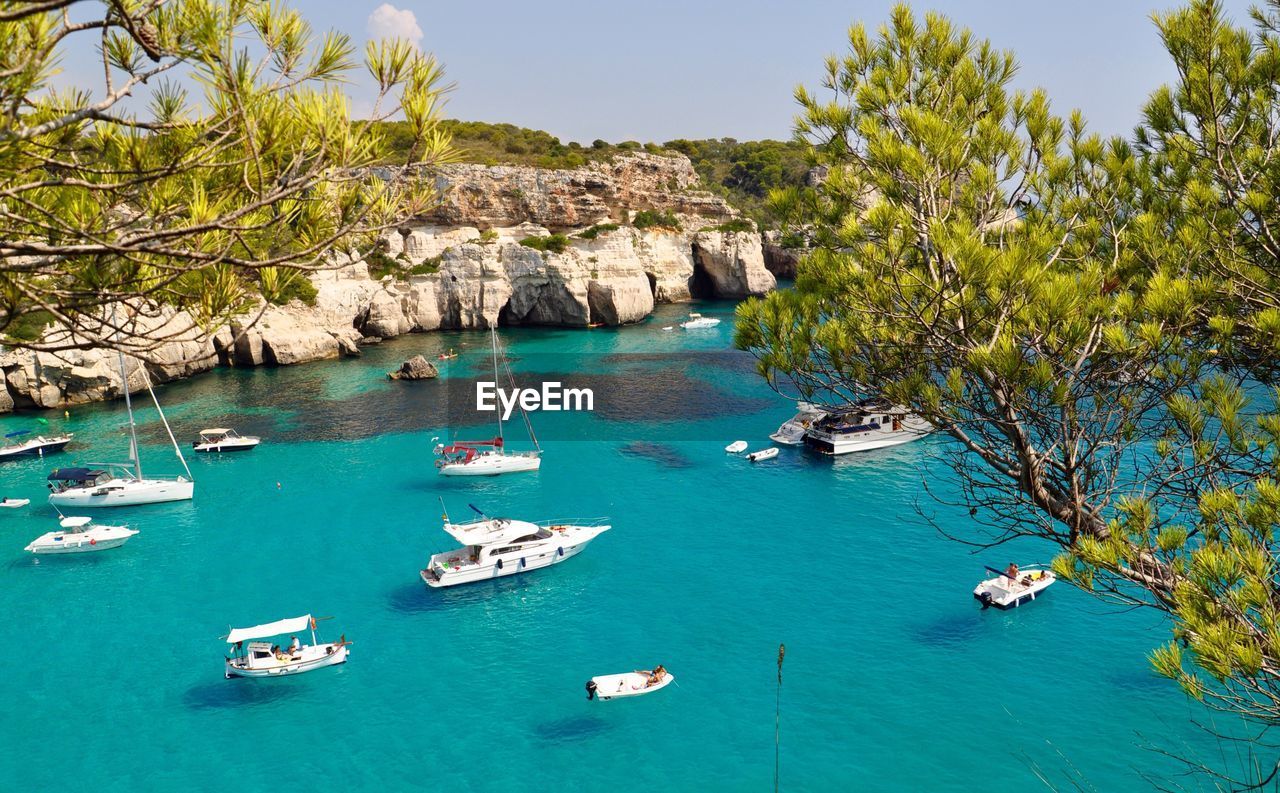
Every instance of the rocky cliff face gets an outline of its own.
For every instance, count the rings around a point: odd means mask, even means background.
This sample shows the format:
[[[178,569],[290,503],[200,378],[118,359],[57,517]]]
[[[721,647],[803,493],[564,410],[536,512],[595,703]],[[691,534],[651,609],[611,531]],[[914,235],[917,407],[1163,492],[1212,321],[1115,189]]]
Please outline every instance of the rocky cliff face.
[[[777,284],[765,261],[760,235],[754,232],[722,232],[714,228],[737,215],[721,198],[697,189],[697,175],[688,159],[638,153],[572,170],[552,171],[528,167],[448,165],[436,176],[444,201],[431,214],[385,235],[385,257],[400,266],[396,274],[371,278],[368,263],[335,257],[332,268],[310,276],[318,291],[315,305],[268,306],[211,334],[187,330],[146,352],[146,368],[154,383],[189,376],[220,364],[239,366],[282,365],[358,354],[361,342],[438,329],[485,329],[495,325],[533,324],[578,327],[599,323],[614,325],[639,321],[652,312],[655,304],[701,298],[737,298],[768,292]],[[99,349],[68,352],[12,352],[0,356],[0,411],[28,407],[55,407],[117,397],[122,391],[115,355]],[[680,229],[636,228],[627,224],[641,209],[668,213],[678,218]],[[560,253],[520,245],[521,239],[563,233],[569,240]],[[169,313],[149,321],[165,326],[191,324],[189,318]],[[139,362],[131,359],[130,388],[142,386]],[[619,227],[582,238],[581,231],[606,222]]]

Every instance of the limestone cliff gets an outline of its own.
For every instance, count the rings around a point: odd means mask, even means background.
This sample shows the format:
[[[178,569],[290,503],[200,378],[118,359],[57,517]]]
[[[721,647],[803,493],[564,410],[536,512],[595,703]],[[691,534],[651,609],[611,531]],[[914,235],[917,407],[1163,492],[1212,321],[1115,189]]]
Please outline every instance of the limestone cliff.
[[[187,329],[145,352],[147,370],[155,382],[189,376],[220,364],[239,366],[280,365],[359,354],[359,344],[412,332],[527,324],[581,327],[597,323],[615,325],[641,321],[657,304],[700,298],[739,298],[771,291],[777,283],[766,264],[759,233],[716,229],[738,213],[722,199],[698,188],[696,173],[687,158],[635,153],[567,171],[510,166],[450,165],[433,174],[444,197],[436,210],[386,234],[380,261],[393,274],[372,278],[369,263],[334,256],[331,267],[310,276],[318,292],[314,305],[266,306],[212,334]],[[121,386],[114,355],[93,348],[68,352],[11,352],[0,356],[0,410],[29,407],[55,407],[117,397]],[[631,220],[644,209],[675,218],[679,228],[635,228]],[[568,238],[561,250],[538,250],[520,241],[555,234]],[[167,327],[192,323],[183,315],[159,312],[151,322]],[[130,372],[130,387],[141,387]]]

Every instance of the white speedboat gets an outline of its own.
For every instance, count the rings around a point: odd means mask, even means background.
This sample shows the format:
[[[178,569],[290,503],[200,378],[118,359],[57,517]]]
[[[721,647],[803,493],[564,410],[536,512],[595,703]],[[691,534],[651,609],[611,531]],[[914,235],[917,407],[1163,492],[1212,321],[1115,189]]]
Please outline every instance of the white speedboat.
[[[599,521],[587,523],[553,522],[535,523],[511,519],[483,517],[479,520],[460,524],[450,523],[446,517],[443,530],[464,546],[456,550],[433,555],[419,575],[428,586],[438,588],[508,576],[558,564],[578,554],[593,540],[611,527]]]
[[[343,636],[336,642],[320,643],[316,637],[316,619],[309,614],[252,627],[232,629],[224,639],[231,645],[231,654],[225,658],[224,677],[268,678],[298,674],[347,662],[349,642]],[[268,642],[251,640],[285,636],[295,634],[285,646]],[[311,644],[303,644],[297,640],[297,633],[310,632]]]
[[[690,313],[687,320],[680,323],[680,327],[687,330],[692,329],[701,329],[714,327],[719,325],[721,320],[718,318],[705,317],[698,313]]]
[[[900,445],[917,440],[932,432],[932,425],[903,408],[868,404],[832,411],[815,421],[803,436],[806,446],[827,455],[839,455]]]
[[[49,503],[55,506],[75,509],[128,506],[193,499],[194,482],[181,450],[165,418],[144,367],[142,371],[146,381],[146,386],[175,451],[186,472],[186,476],[166,477],[144,477],[139,454],[136,428],[123,353],[117,352],[128,419],[129,439],[129,463],[95,463],[93,468],[83,467],[56,469],[48,477]]]
[[[803,445],[805,435],[813,424],[827,414],[827,410],[819,406],[804,402],[798,402],[796,415],[781,425],[777,431],[769,436],[774,442],[786,445]]]
[[[198,453],[215,453],[249,451],[257,447],[261,442],[260,438],[253,436],[241,436],[234,429],[222,428],[213,428],[199,431],[199,440],[193,442],[193,450]]]
[[[1002,571],[987,566],[988,571],[995,573],[995,577],[983,581],[974,589],[974,598],[983,604],[984,609],[993,606],[1002,609],[1016,608],[1024,603],[1034,600],[1056,581],[1056,577],[1052,571],[1042,566],[1029,566]]]
[[[458,441],[448,444],[436,444],[434,451],[438,458],[436,464],[439,474],[447,476],[492,476],[507,473],[540,470],[541,451],[527,413],[522,405],[518,405],[523,420],[534,449],[523,451],[507,451],[500,409],[497,413],[498,436],[490,440],[478,441]],[[496,328],[491,328],[492,351],[495,383],[499,382],[499,354]],[[504,360],[503,365],[509,382],[514,386],[514,379]]]
[[[42,435],[38,435],[32,438],[24,438],[31,433],[26,429],[5,434],[6,443],[0,447],[0,462],[18,458],[35,456],[42,457],[46,454],[62,451],[72,439],[72,434],[59,435],[47,437]]]
[[[653,693],[662,689],[674,682],[674,676],[659,665],[655,670],[639,670],[632,672],[618,674],[597,676],[590,679],[586,685],[587,699],[598,698],[602,700],[638,696]]]
[[[780,451],[775,447],[770,447],[748,454],[747,459],[753,463],[771,459],[777,457]]]
[[[24,550],[36,554],[53,554],[95,552],[119,547],[138,532],[123,526],[94,525],[90,517],[62,517],[59,530],[46,533],[26,546]]]
[[[30,499],[20,498],[13,498],[5,497],[0,500],[0,508],[16,509],[26,506],[30,503]]]
[[[748,446],[747,442],[742,440],[738,440],[725,447],[725,452],[732,454],[738,454],[746,450]]]

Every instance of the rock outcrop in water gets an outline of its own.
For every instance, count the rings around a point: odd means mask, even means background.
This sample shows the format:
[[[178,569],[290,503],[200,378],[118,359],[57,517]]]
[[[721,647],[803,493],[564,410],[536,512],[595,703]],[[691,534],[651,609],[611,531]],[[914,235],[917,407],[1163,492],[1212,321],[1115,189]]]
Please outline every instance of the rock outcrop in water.
[[[440,374],[435,364],[430,362],[422,355],[416,355],[403,363],[398,369],[388,373],[388,377],[393,380],[417,380],[434,379]]]
[[[775,287],[758,232],[719,230],[738,213],[720,197],[699,189],[696,173],[686,157],[635,153],[569,170],[467,164],[444,166],[434,176],[444,198],[429,215],[386,234],[380,263],[393,274],[371,277],[369,263],[334,255],[332,268],[310,276],[318,292],[314,305],[269,306],[210,335],[191,328],[148,350],[146,369],[155,383],[188,376],[222,365],[242,366],[285,365],[358,354],[361,343],[439,329],[488,329],[496,324],[583,327],[593,324],[617,325],[641,321],[659,304],[699,298],[737,298],[765,293]],[[0,410],[68,405],[113,398],[122,392],[114,354],[92,349],[72,352],[11,352],[0,355]],[[637,228],[632,221],[641,210],[676,219],[678,226]],[[193,325],[185,315],[157,312],[159,326]],[[541,251],[520,241],[555,234],[565,238]],[[46,339],[65,331],[49,330]]]

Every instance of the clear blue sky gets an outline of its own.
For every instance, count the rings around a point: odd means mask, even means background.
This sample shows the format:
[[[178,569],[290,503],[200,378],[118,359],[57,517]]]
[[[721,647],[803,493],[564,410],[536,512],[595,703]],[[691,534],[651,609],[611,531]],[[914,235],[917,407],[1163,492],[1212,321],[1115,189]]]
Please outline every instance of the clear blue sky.
[[[422,33],[421,47],[438,55],[457,86],[446,107],[449,117],[517,124],[547,130],[565,140],[662,141],[678,137],[786,138],[796,111],[791,96],[796,83],[817,84],[825,55],[845,50],[847,26],[859,19],[873,28],[886,19],[891,0],[799,0],[789,3],[754,0],[648,0],[632,3],[607,3],[572,0],[449,2],[438,0],[390,0],[395,9],[412,12]],[[936,0],[912,5],[917,11],[940,10],[1002,48],[1013,49],[1021,64],[1020,87],[1045,87],[1060,114],[1079,106],[1096,132],[1129,133],[1149,92],[1173,74],[1150,18],[1151,12],[1177,7],[1173,0],[1019,0]],[[291,0],[317,28],[340,28],[361,42],[368,37],[369,17],[384,0]],[[1226,0],[1235,21],[1247,24],[1248,0]],[[68,78],[93,62],[75,56],[67,61]]]

